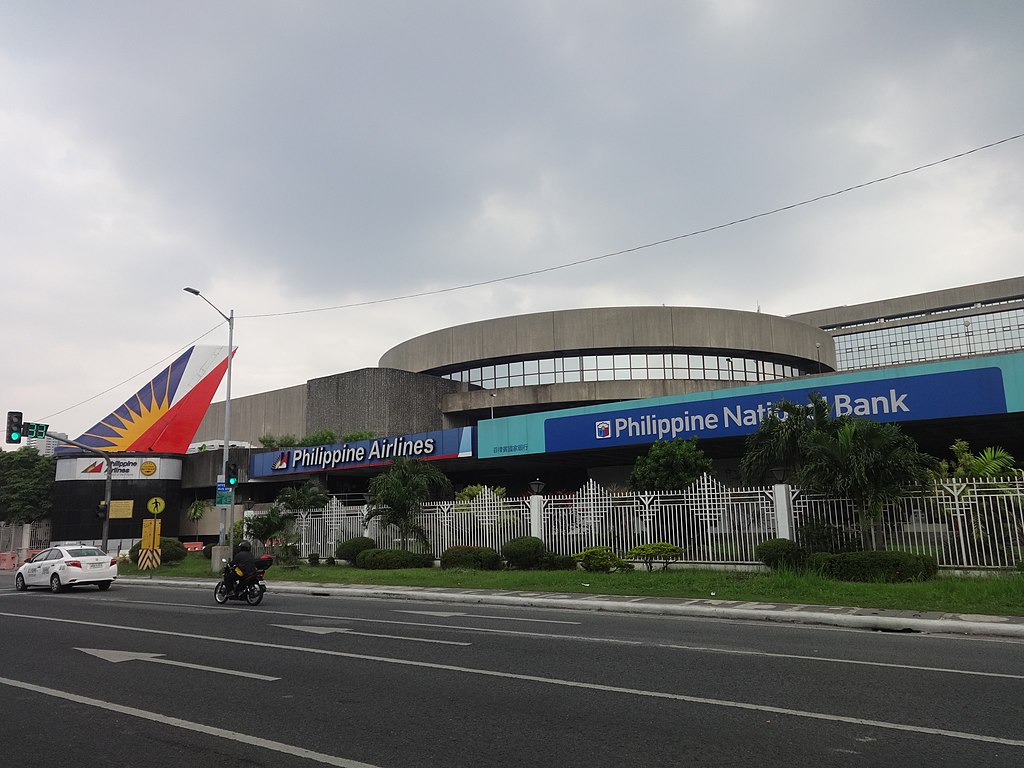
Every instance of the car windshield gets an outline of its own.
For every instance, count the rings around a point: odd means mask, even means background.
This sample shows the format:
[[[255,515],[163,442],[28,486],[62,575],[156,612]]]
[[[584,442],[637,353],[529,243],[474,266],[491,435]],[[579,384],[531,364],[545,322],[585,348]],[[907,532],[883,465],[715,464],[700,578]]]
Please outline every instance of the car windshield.
[[[97,548],[87,547],[88,548],[67,549],[69,555],[73,557],[103,556],[104,552]]]

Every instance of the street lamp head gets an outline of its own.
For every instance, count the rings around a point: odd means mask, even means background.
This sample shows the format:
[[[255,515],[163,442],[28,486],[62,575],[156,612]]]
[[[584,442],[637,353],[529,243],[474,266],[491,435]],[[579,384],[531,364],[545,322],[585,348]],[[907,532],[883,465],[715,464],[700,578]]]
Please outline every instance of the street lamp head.
[[[200,295],[200,291],[194,288],[190,287],[185,287],[183,290],[191,294],[198,296]]]
[[[546,484],[538,478],[528,483],[528,486],[534,495],[539,495],[544,488]]]

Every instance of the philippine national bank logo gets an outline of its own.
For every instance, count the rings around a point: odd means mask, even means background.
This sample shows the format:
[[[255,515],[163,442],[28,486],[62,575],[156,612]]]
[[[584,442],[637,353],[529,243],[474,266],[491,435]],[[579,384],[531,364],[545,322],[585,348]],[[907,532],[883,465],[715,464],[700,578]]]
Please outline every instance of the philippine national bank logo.
[[[595,422],[595,436],[598,440],[610,438],[612,433],[610,420],[604,420]]]
[[[272,470],[276,470],[285,469],[288,467],[289,457],[289,452],[285,451],[280,454],[278,458],[273,464],[271,468]]]

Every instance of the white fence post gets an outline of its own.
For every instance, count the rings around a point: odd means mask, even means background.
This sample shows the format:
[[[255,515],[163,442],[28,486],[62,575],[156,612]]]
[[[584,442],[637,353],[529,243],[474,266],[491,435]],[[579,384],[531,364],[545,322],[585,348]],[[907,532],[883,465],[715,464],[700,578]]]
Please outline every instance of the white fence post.
[[[775,484],[773,488],[773,493],[775,512],[777,538],[795,540],[795,535],[792,504],[791,489],[788,484]]]
[[[533,494],[529,497],[530,515],[530,535],[543,540],[543,518],[542,514],[543,506],[543,497],[539,494]]]

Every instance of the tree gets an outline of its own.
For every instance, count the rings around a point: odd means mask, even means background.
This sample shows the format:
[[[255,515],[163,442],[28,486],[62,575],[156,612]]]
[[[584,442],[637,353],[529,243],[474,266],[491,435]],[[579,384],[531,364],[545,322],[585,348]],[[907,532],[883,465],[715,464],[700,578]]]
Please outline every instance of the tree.
[[[281,490],[274,502],[290,512],[297,512],[302,510],[317,509],[324,507],[330,501],[330,495],[322,485],[314,479],[298,486],[290,486]]]
[[[407,549],[409,537],[413,537],[426,547],[427,543],[426,532],[416,520],[421,511],[423,504],[437,494],[453,492],[451,482],[441,471],[428,462],[401,457],[394,460],[390,469],[370,480],[368,491],[368,508],[365,518],[366,523],[377,518],[383,526],[393,526],[398,529],[403,549]]]
[[[636,491],[671,491],[680,490],[687,487],[703,474],[713,474],[713,462],[697,446],[696,436],[686,440],[678,438],[670,441],[658,441],[653,444],[646,455],[637,458],[629,480],[629,489]]]
[[[952,466],[946,461],[941,462],[943,475],[961,479],[982,478],[1004,478],[1021,474],[1012,455],[1000,447],[987,447],[977,454],[973,454],[967,441],[958,438],[950,448],[955,457]]]
[[[186,512],[187,519],[196,525],[195,538],[198,542],[198,525],[212,505],[209,500],[199,500],[197,499],[190,504]]]
[[[15,524],[33,522],[48,516],[53,510],[54,485],[57,459],[40,455],[36,449],[27,446],[15,451],[0,452],[0,521]]]
[[[800,438],[800,451],[803,457],[798,483],[806,490],[834,497],[850,499],[861,519],[864,533],[871,532],[871,543],[879,544],[876,530],[884,504],[902,496],[906,487],[928,481],[937,466],[937,460],[919,451],[916,442],[893,424],[876,422],[868,419],[844,417],[836,421],[837,430],[818,430],[809,432]]]
[[[834,432],[840,422],[832,418],[829,404],[817,391],[809,395],[809,405],[800,405],[787,400],[780,400],[775,403],[772,410],[762,422],[758,430],[747,437],[740,465],[742,481],[748,485],[761,484],[768,480],[773,469],[781,469],[783,473],[779,481],[784,482],[799,475],[803,457],[800,441],[804,435],[815,432]]]

